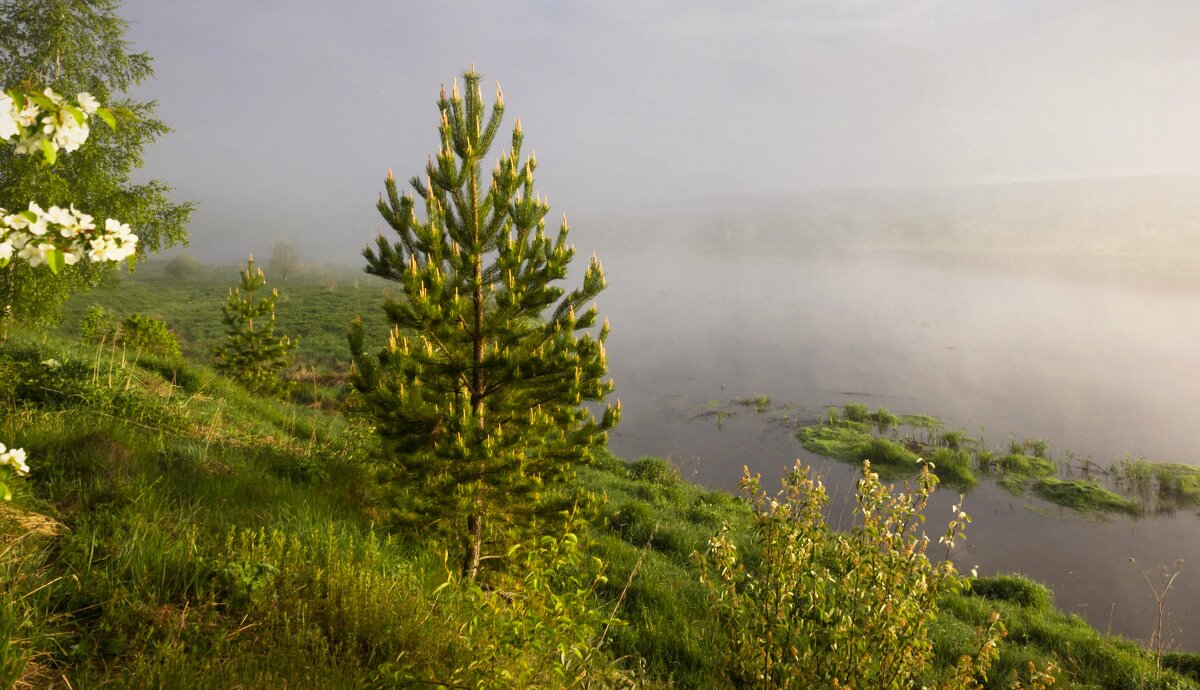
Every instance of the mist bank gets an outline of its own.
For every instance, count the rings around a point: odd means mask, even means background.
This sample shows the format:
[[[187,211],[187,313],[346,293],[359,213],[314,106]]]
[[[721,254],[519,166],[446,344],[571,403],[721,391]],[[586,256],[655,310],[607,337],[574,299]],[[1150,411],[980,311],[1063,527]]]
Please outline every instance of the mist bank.
[[[603,214],[582,214],[555,204],[546,223],[554,231],[561,213],[568,214],[572,241],[582,256],[597,251],[602,258],[616,254],[678,254],[788,257],[869,252],[928,254],[982,255],[989,260],[1013,257],[1026,269],[1033,260],[1056,269],[1075,264],[1124,271],[1137,268],[1143,273],[1194,273],[1200,258],[1200,176],[1149,176],[1095,179],[1060,180],[964,186],[809,190],[664,201],[645,208],[618,208]],[[253,217],[243,217],[237,236],[193,234],[191,245],[168,254],[190,254],[211,262],[236,264],[252,252],[265,259],[280,240],[291,240],[303,263],[362,267],[361,249],[375,241],[378,231],[349,226],[338,229],[252,225]]]
[[[635,249],[649,251],[668,247],[684,252],[779,256],[866,250],[945,251],[1033,256],[1156,258],[1200,258],[1200,177],[1148,176],[1098,179],[1060,180],[963,186],[814,190],[711,198],[692,203],[667,204],[640,212],[581,218],[576,243],[620,250]]]

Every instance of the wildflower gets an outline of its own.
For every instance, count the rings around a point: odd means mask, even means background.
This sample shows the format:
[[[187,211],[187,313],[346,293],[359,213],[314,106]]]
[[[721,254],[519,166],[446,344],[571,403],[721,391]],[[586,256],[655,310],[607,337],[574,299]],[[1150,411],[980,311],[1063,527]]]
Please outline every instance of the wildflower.
[[[3,443],[0,443],[0,466],[10,466],[20,475],[28,474],[29,468],[26,462],[26,452],[22,449],[17,448],[7,449]]]

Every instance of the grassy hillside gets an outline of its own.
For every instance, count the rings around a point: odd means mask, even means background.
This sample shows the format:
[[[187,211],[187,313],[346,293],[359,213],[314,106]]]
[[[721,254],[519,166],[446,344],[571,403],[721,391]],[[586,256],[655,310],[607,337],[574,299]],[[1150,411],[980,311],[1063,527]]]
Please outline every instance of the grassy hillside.
[[[321,687],[558,687],[583,677],[612,686],[719,688],[735,684],[723,657],[732,633],[713,614],[695,556],[723,526],[729,526],[747,563],[757,562],[752,511],[745,501],[685,483],[668,463],[652,457],[628,463],[602,451],[577,480],[592,499],[578,555],[565,540],[537,550],[507,570],[490,571],[487,592],[453,584],[454,556],[443,546],[379,525],[370,430],[363,421],[320,409],[251,397],[200,362],[124,358],[111,347],[86,346],[69,337],[17,334],[0,349],[0,440],[27,449],[32,472],[0,514],[0,687]],[[1061,686],[1099,688],[1200,687],[1200,680],[1154,669],[1154,660],[1134,643],[1102,636],[1080,619],[1055,613],[1046,589],[1019,577],[977,579],[972,591],[944,596],[932,633],[934,657],[930,678],[977,648],[976,629],[996,610],[1010,631],[986,687],[1010,687],[1010,673],[1056,662]],[[203,309],[158,312],[179,328],[199,328]],[[290,304],[308,304],[319,285],[293,292]],[[1196,656],[1172,657],[1175,667],[1196,669]],[[125,285],[123,305],[135,304],[141,288]],[[158,295],[191,288],[160,283]],[[544,672],[557,664],[568,670],[560,677]],[[530,579],[527,573],[548,573],[544,583]],[[147,291],[143,310],[155,314]]]
[[[112,310],[119,319],[138,313],[165,320],[180,339],[184,353],[196,361],[210,362],[212,349],[223,341],[222,307],[230,289],[237,285],[239,267],[235,265],[200,265],[194,274],[176,278],[164,270],[170,262],[151,261],[138,267],[135,273],[116,273],[109,283],[100,288],[75,297],[65,307],[63,320],[55,329],[61,335],[74,336],[89,307],[97,304]],[[302,338],[297,358],[305,368],[325,372],[346,367],[350,363],[345,331],[355,315],[363,318],[369,345],[381,346],[385,340],[387,328],[381,308],[387,282],[348,267],[325,268],[313,267],[294,273],[285,281],[280,280],[266,267],[267,287],[277,289],[280,294],[277,304],[277,331]]]

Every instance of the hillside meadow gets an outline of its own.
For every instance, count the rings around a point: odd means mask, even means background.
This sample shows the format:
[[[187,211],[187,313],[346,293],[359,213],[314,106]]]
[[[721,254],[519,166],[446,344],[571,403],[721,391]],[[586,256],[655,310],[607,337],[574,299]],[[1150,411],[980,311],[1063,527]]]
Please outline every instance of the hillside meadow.
[[[13,687],[663,687],[789,687],[777,677],[753,682],[728,655],[740,635],[701,576],[714,538],[725,533],[752,571],[771,561],[762,549],[761,505],[687,483],[667,460],[617,457],[601,448],[566,490],[579,499],[570,531],[514,546],[506,562],[492,565],[477,588],[456,578],[452,546],[383,523],[371,426],[344,402],[345,357],[337,337],[355,313],[378,326],[375,343],[382,342],[381,282],[349,272],[308,272],[290,277],[280,288],[280,330],[302,339],[298,371],[318,373],[314,395],[297,388],[296,402],[253,397],[211,369],[209,351],[221,338],[219,308],[237,270],[223,266],[186,279],[173,279],[152,264],[73,301],[54,334],[15,332],[0,350],[0,435],[28,451],[33,470],[3,510],[3,558],[0,563],[0,684]],[[993,665],[969,681],[993,689],[1031,682],[1030,669],[1050,671],[1060,688],[1200,688],[1200,657],[1176,652],[1159,659],[1136,642],[1102,634],[1078,618],[1056,612],[1049,590],[1019,575],[969,578],[940,594],[927,630],[928,654],[919,683],[946,685],[964,655],[979,656],[981,633],[997,613],[1008,634],[995,644]],[[136,312],[164,319],[183,345],[181,358],[161,358],[112,345],[81,343],[77,325],[92,304],[106,305],[123,318]],[[824,563],[831,572],[854,572],[850,563]],[[936,515],[925,528],[935,538],[943,530]],[[837,537],[820,523],[813,534]],[[821,622],[820,610],[799,616]]]

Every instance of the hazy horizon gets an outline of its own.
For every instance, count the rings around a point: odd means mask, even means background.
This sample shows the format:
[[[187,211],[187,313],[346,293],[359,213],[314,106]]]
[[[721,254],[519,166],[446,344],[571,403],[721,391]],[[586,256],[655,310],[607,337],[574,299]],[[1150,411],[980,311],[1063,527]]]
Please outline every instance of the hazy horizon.
[[[758,3],[695,2],[683,8],[665,3],[557,3],[532,0],[503,6],[362,2],[349,7],[310,2],[237,4],[223,0],[191,4],[134,0],[120,10],[131,23],[131,46],[155,57],[156,77],[137,92],[160,102],[159,113],[176,131],[148,150],[145,173],[176,186],[175,198],[200,202],[191,227],[192,252],[210,259],[262,251],[286,235],[315,255],[351,261],[381,227],[373,207],[388,167],[403,179],[419,174],[436,145],[436,91],[473,63],[484,74],[488,99],[497,80],[505,91],[508,123],[521,116],[528,149],[539,153],[539,189],[553,204],[552,214],[584,219],[684,207],[695,201],[820,190],[960,186],[1032,180],[1088,179],[1149,175],[1200,176],[1200,95],[1185,86],[1200,72],[1200,6],[1180,0],[1156,3],[1152,10],[1119,2],[965,4],[946,1]],[[581,248],[589,233],[621,230],[578,227]]]

